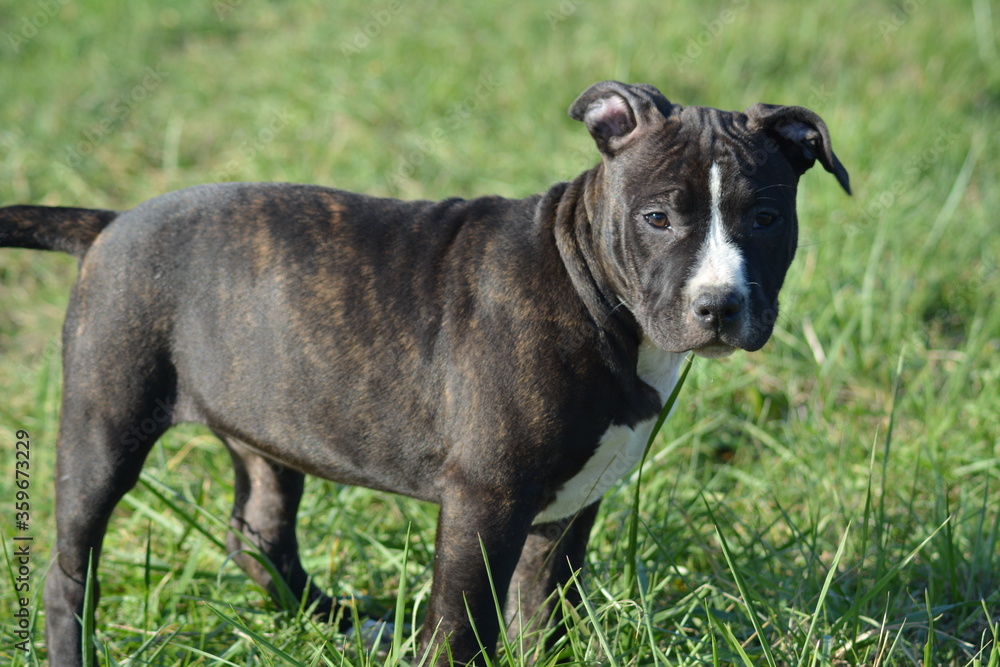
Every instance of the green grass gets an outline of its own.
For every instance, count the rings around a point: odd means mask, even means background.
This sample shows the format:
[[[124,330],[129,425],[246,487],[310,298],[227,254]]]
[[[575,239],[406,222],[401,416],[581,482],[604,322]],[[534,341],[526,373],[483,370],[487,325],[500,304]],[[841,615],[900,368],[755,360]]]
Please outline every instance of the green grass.
[[[0,2],[0,202],[125,208],[167,190],[218,179],[305,181],[403,198],[535,193],[588,167],[598,157],[583,127],[565,117],[565,108],[588,84],[606,78],[653,82],[675,102],[742,109],[758,101],[806,105],[824,116],[855,188],[851,199],[818,167],[800,183],[800,249],[785,287],[776,335],[762,352],[697,363],[643,470],[633,590],[625,573],[634,476],[609,493],[593,535],[583,607],[572,611],[571,633],[552,653],[525,637],[497,657],[497,664],[726,665],[997,665],[1000,660],[1000,236],[1000,150],[1000,6],[989,0],[938,2],[674,3],[547,1],[506,6],[452,2],[174,2]],[[228,456],[203,430],[185,427],[170,434],[152,451],[142,484],[122,502],[107,532],[96,640],[111,664],[199,665],[380,664],[299,613],[278,611],[219,547],[233,491]],[[53,466],[59,393],[59,328],[76,268],[69,258],[27,251],[0,250],[0,533],[7,556],[0,586],[0,661],[16,666],[45,664],[40,590],[53,540]],[[418,627],[429,592],[435,507],[310,479],[299,522],[304,561],[323,588]],[[13,521],[15,432],[31,432],[32,619],[36,651],[14,651]],[[412,661],[414,646],[410,631],[394,637],[388,664]]]

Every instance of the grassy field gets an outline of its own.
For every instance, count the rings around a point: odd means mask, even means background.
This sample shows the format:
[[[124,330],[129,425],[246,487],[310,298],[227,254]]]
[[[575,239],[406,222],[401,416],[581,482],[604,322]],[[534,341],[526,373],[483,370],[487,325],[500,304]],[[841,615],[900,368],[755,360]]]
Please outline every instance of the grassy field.
[[[529,638],[499,655],[496,663],[648,665],[992,665],[1000,663],[1000,273],[1000,104],[999,5],[991,0],[665,3],[556,0],[505,5],[407,0],[380,2],[172,2],[0,0],[0,202],[126,208],[164,191],[218,179],[303,181],[399,197],[527,195],[574,176],[598,160],[591,139],[564,111],[586,85],[605,78],[655,83],[673,102],[742,109],[760,101],[808,106],[824,117],[856,191],[851,199],[818,167],[800,183],[800,249],[783,293],[778,330],[764,351],[717,361],[698,360],[642,475],[638,564],[641,591],[634,595],[622,577],[635,476],[610,491],[594,532],[585,595],[566,642],[546,653]],[[228,456],[206,431],[185,427],[168,434],[151,454],[142,484],[120,504],[105,542],[97,640],[110,665],[328,665],[381,663],[296,613],[279,611],[229,560],[221,543],[233,491]],[[5,249],[0,252],[0,532],[6,561],[0,584],[0,663],[46,665],[40,592],[53,540],[53,466],[60,391],[60,326],[76,266],[67,256]],[[393,614],[398,594],[415,628],[428,598],[436,509],[430,505],[310,479],[299,522],[306,566],[329,592],[358,598],[365,610]],[[16,534],[33,536],[30,584],[31,651],[17,651]],[[30,528],[15,529],[15,445],[19,429],[31,435]],[[406,633],[387,663],[413,660],[413,639]]]

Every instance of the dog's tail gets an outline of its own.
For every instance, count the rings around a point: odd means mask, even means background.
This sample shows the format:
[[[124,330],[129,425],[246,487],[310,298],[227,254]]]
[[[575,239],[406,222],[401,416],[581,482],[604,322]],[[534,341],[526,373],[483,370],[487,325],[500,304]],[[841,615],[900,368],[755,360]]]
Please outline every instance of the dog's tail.
[[[119,215],[117,211],[94,209],[18,205],[0,208],[0,247],[16,247],[66,252],[80,259],[105,227]]]

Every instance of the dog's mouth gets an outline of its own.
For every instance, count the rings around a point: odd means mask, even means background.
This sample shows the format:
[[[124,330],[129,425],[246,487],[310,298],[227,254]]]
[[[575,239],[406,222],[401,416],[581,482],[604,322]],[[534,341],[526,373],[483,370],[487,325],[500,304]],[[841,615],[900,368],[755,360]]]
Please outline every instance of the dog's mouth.
[[[683,354],[690,352],[706,359],[717,359],[721,357],[727,357],[737,350],[747,349],[738,341],[726,340],[726,337],[715,335],[692,337],[671,340],[669,337],[663,342],[656,335],[649,336],[655,345],[661,349],[678,354]]]

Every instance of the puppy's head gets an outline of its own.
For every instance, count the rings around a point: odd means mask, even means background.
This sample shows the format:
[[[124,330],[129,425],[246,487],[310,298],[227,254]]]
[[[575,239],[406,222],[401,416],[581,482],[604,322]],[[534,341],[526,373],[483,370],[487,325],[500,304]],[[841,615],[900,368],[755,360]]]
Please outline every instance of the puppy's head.
[[[602,82],[590,87],[570,106],[570,116],[585,123],[603,157],[598,176],[603,195],[591,212],[595,246],[609,285],[632,311],[646,336],[661,349],[673,352],[694,351],[703,356],[722,356],[736,349],[757,350],[769,339],[778,314],[778,294],[797,247],[796,189],[799,177],[818,160],[849,194],[849,176],[833,152],[827,127],[819,116],[805,108],[758,104],[741,113],[674,105],[652,86]]]

